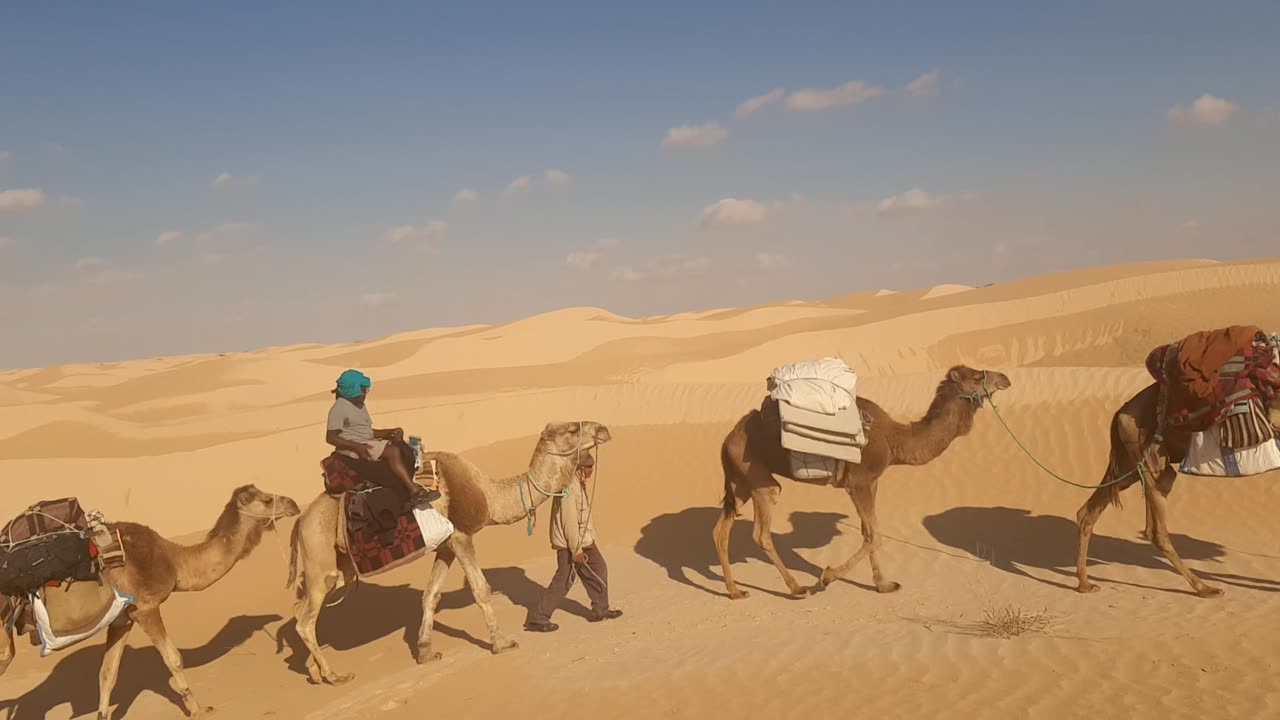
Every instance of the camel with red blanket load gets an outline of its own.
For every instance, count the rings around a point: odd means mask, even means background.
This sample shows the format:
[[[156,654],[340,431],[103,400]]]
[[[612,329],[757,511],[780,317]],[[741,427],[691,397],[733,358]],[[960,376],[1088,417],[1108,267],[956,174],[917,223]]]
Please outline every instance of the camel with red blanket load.
[[[1243,477],[1280,469],[1280,441],[1277,437],[1275,400],[1280,391],[1280,339],[1251,324],[1198,332],[1151,350],[1145,366],[1155,381],[1129,398],[1111,418],[1109,460],[1102,480],[1076,514],[1079,533],[1077,561],[1078,592],[1089,593],[1100,589],[1087,578],[1087,554],[1093,528],[1106,506],[1119,504],[1121,492],[1134,484],[1143,483],[1147,523],[1142,535],[1154,544],[1201,597],[1218,597],[1223,590],[1207,585],[1184,564],[1170,542],[1167,523],[1167,499],[1178,473],[1223,477]]]
[[[413,561],[433,550],[451,534],[453,529],[448,519],[427,504],[414,505],[402,487],[391,478],[389,466],[352,463],[343,453],[335,451],[321,460],[325,493],[339,498],[341,505],[339,538],[341,555],[345,555],[358,578],[382,573]],[[393,443],[387,451],[405,452],[405,466],[414,468],[414,481],[425,487],[437,487],[438,473],[434,460],[424,463],[420,438],[410,436],[408,445]],[[441,497],[437,489],[427,495],[428,504]]]

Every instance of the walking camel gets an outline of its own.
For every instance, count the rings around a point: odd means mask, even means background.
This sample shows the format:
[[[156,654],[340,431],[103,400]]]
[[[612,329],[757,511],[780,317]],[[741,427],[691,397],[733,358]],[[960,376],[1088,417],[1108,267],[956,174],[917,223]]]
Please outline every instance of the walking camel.
[[[432,504],[454,524],[454,533],[436,549],[430,581],[423,594],[423,616],[417,643],[416,661],[421,665],[441,658],[432,648],[433,617],[447,575],[455,557],[463,568],[467,583],[484,616],[494,655],[518,648],[517,642],[504,638],[490,603],[490,590],[477,558],[473,537],[485,527],[496,525],[509,525],[528,518],[552,495],[563,492],[572,481],[579,456],[612,439],[609,430],[597,421],[549,422],[541,432],[526,471],[506,478],[491,478],[467,459],[450,452],[424,452],[424,461],[435,459],[439,472],[441,498]],[[322,493],[302,514],[293,530],[288,585],[296,591],[297,631],[308,651],[307,668],[311,682],[339,685],[354,679],[354,673],[335,674],[320,650],[315,631],[318,616],[330,591],[354,581],[354,570],[348,557],[339,548],[340,503],[337,498]]]
[[[198,704],[186,679],[180,655],[161,617],[160,606],[175,592],[196,592],[212,586],[258,546],[264,530],[279,519],[298,515],[300,511],[293,499],[261,491],[251,484],[237,488],[203,541],[195,545],[184,546],[171,542],[147,526],[129,522],[107,523],[110,530],[119,532],[127,563],[120,568],[107,568],[101,573],[106,583],[136,600],[107,630],[106,648],[100,671],[98,720],[109,720],[110,695],[117,680],[120,663],[130,631],[136,621],[155,646],[172,675],[172,684],[182,699],[186,712],[193,718],[203,718],[215,710]],[[48,593],[45,601],[53,629],[89,627],[105,615],[114,598],[111,588],[90,582],[73,583],[67,592]],[[0,675],[15,656],[12,628],[8,628],[0,642]]]
[[[1166,427],[1162,431],[1162,440],[1156,441],[1160,385],[1152,383],[1125,402],[1113,415],[1110,426],[1110,444],[1108,464],[1101,483],[1079,509],[1076,516],[1079,533],[1077,564],[1078,593],[1092,593],[1101,589],[1089,580],[1086,566],[1090,538],[1099,517],[1109,504],[1119,506],[1121,492],[1144,479],[1150,484],[1145,494],[1146,518],[1142,537],[1156,546],[1201,598],[1214,598],[1223,594],[1223,590],[1205,583],[1185,565],[1170,541],[1167,522],[1167,500],[1177,477],[1177,468],[1188,452],[1191,440],[1189,433]],[[1274,425],[1279,418],[1273,407],[1269,413]]]
[[[858,464],[840,462],[834,478],[821,480],[796,479],[790,475],[787,451],[782,447],[777,402],[767,395],[759,408],[744,415],[721,443],[721,458],[724,474],[723,512],[716,524],[713,537],[731,600],[748,597],[732,579],[728,549],[730,532],[741,505],[750,500],[754,507],[754,540],[770,558],[793,596],[806,597],[811,590],[800,586],[782,562],[774,546],[771,529],[772,514],[782,488],[773,475],[799,482],[843,488],[849,495],[861,520],[863,542],[855,554],[841,565],[825,568],[819,581],[824,588],[847,573],[868,556],[876,590],[886,594],[900,589],[900,584],[885,579],[877,554],[881,545],[875,508],[878,479],[892,465],[924,465],[942,454],[953,440],[970,432],[976,412],[993,392],[1011,387],[1011,382],[1003,373],[960,366],[951,367],[937,387],[934,398],[922,419],[904,424],[892,418],[878,404],[862,396],[855,401],[867,428],[867,441]]]

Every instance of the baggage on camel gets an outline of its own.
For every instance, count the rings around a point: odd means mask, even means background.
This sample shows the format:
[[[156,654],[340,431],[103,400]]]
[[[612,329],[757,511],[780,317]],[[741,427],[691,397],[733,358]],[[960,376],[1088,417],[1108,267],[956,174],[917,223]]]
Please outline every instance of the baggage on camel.
[[[67,592],[83,584],[102,588],[101,569],[124,566],[126,556],[118,538],[109,531],[100,512],[84,512],[76,497],[36,502],[0,529],[0,594],[8,599],[6,621],[8,628],[26,632],[28,628],[34,629],[42,647],[41,655],[72,645],[99,632],[116,619],[132,599],[114,592],[115,600],[106,613],[86,626],[58,635],[52,628],[45,606],[45,595],[48,591]]]
[[[867,441],[863,419],[856,403],[856,374],[841,360],[832,358],[799,362],[774,368],[766,383],[771,398],[777,402],[781,432],[781,445],[787,451],[791,474],[798,479],[813,480],[829,479],[835,475],[839,462],[861,463],[861,452]]]
[[[1276,439],[1277,397],[1280,392],[1280,339],[1253,325],[1237,325],[1194,333],[1178,341],[1153,348],[1146,360],[1147,371],[1161,384],[1163,410],[1157,426],[1190,434],[1189,449],[1178,470],[1186,474],[1225,477],[1247,477],[1280,468],[1280,439]]]

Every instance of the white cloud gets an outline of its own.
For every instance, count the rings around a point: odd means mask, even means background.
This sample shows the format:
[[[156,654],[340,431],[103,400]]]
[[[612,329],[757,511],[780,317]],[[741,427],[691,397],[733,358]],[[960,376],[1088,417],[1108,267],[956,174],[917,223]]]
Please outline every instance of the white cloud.
[[[855,104],[885,94],[886,90],[881,87],[869,85],[858,81],[851,81],[835,88],[825,90],[805,89],[793,91],[783,104],[786,109],[794,111],[821,111],[834,107]]]
[[[744,226],[758,224],[764,221],[767,217],[769,208],[762,204],[749,199],[724,198],[703,209],[698,223],[701,228],[706,229],[722,227]]]
[[[576,251],[568,254],[565,258],[565,265],[573,269],[583,271],[587,271],[593,268],[600,259],[602,255],[599,251]]]
[[[1222,126],[1239,110],[1238,106],[1231,102],[1206,93],[1194,101],[1190,109],[1184,108],[1180,105],[1176,105],[1168,111],[1168,117],[1173,121],[1188,127],[1201,126]]]
[[[181,239],[183,235],[180,231],[166,231],[159,234],[154,241],[157,246],[162,246],[171,244]]]
[[[785,94],[784,88],[779,87],[765,94],[751,98],[739,105],[735,112],[735,116],[742,117],[750,115],[767,105],[782,99]]]
[[[12,190],[0,190],[0,215],[11,215],[35,209],[44,206],[48,199],[44,192],[39,189],[14,189]]]
[[[256,184],[257,180],[256,176],[235,176],[228,172],[223,172],[213,179],[209,187],[216,189],[227,187],[233,184],[238,184],[251,186]]]
[[[507,191],[510,192],[527,189],[530,185],[532,180],[531,177],[526,175],[527,176],[521,176],[512,181],[507,187]]]
[[[728,131],[716,123],[707,123],[700,126],[681,126],[668,129],[666,136],[662,142],[662,146],[685,146],[704,147],[713,146],[724,140],[728,135]]]
[[[682,255],[671,255],[653,259],[644,264],[643,268],[638,268],[631,266],[620,266],[611,273],[611,279],[619,281],[637,281],[652,277],[674,277],[698,273],[710,267],[710,260],[706,257],[690,257]]]
[[[432,220],[421,226],[406,225],[390,228],[384,234],[384,239],[392,243],[417,242],[423,244],[429,244],[433,239],[444,235],[449,225],[445,221]]]
[[[454,202],[475,202],[478,198],[478,194],[475,190],[468,188],[464,188],[457,191],[453,197]]]
[[[253,223],[233,221],[223,223],[199,235],[197,241],[203,243],[214,241],[230,241],[244,239],[257,228]]]
[[[86,257],[81,259],[76,263],[76,267],[81,270],[91,270],[104,268],[107,264],[106,260],[100,257]]]
[[[594,243],[589,249],[571,252],[564,258],[564,264],[571,269],[582,271],[589,271],[609,252],[615,250],[621,246],[621,242],[614,238],[602,238]]]
[[[970,199],[974,196],[970,193],[961,193],[945,195],[937,195],[929,193],[920,188],[914,188],[900,194],[883,199],[877,204],[877,209],[880,214],[892,214],[924,211],[937,208],[958,201]]]
[[[789,260],[784,256],[777,254],[762,253],[755,255],[755,261],[758,268],[762,270],[774,270],[779,269],[789,264]]]
[[[568,183],[570,179],[569,174],[561,170],[555,169],[547,169],[544,174],[545,179],[548,183],[556,185],[562,185]]]
[[[908,84],[905,88],[906,93],[911,96],[920,98],[932,96],[936,94],[938,85],[938,71],[932,71],[922,75]]]
[[[615,269],[610,276],[614,281],[637,281],[645,278],[646,274],[629,266],[622,266]]]
[[[382,292],[376,293],[369,293],[362,296],[360,300],[363,305],[368,308],[373,309],[380,307],[386,304],[389,300],[393,298],[393,294]]]

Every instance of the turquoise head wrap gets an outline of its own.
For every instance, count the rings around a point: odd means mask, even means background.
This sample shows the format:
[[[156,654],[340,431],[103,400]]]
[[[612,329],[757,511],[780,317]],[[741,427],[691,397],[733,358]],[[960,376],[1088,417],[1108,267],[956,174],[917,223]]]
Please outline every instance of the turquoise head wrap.
[[[371,387],[371,380],[360,371],[352,369],[348,369],[339,376],[336,387],[339,395],[345,398],[350,399],[358,397],[362,394],[364,388]]]

